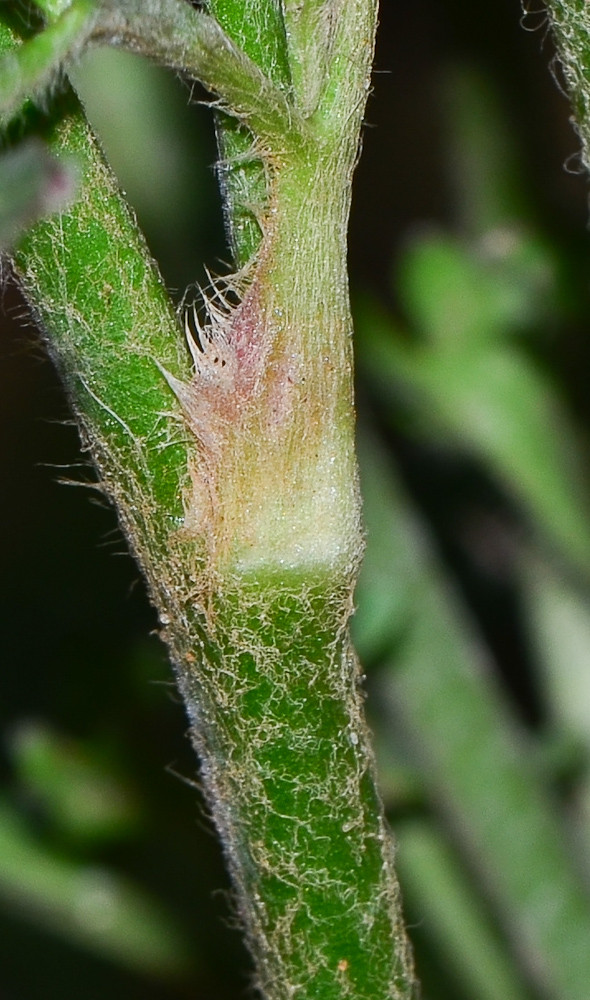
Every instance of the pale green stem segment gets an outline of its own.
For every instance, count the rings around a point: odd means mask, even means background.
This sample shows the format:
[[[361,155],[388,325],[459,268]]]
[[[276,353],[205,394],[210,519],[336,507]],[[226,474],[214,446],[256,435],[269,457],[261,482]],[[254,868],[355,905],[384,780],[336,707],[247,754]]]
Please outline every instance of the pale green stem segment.
[[[26,100],[39,95],[52,83],[64,60],[79,50],[90,34],[95,16],[95,4],[90,0],[76,0],[49,27],[14,51],[6,53],[0,62],[0,126],[5,125],[10,118],[19,111]]]
[[[253,134],[245,125],[225,114],[217,113],[216,122],[220,159],[218,170],[226,210],[225,217],[229,239],[237,268],[243,266],[258,251],[262,238],[261,221],[267,200],[267,181],[265,167],[255,146]],[[290,93],[291,77],[283,17],[280,0],[208,0],[207,7],[239,46],[282,91]]]
[[[340,87],[350,87],[350,76],[355,77],[363,73],[363,60],[358,60],[358,51],[366,44],[372,44],[373,28],[369,23],[363,30],[367,33],[359,36],[359,10],[363,7],[353,0],[308,0],[303,4],[296,0],[284,0],[284,13],[295,100],[303,115],[309,117],[317,113],[328,124],[332,112],[342,107],[338,99]],[[337,128],[339,123],[332,121]]]
[[[316,110],[322,90],[325,86],[335,33],[335,7],[342,7],[342,3],[325,2],[325,0],[312,0],[304,5],[295,0],[285,0],[283,5],[287,40],[295,99],[303,114],[307,117]]]
[[[407,1000],[414,995],[413,973],[403,926],[388,833],[375,787],[373,761],[363,717],[359,671],[347,632],[361,543],[354,447],[350,320],[346,268],[346,234],[352,177],[371,61],[376,11],[374,0],[352,0],[342,21],[343,64],[334,55],[325,90],[325,114],[307,122],[285,94],[206,16],[181,4],[178,35],[154,44],[160,27],[147,14],[173,5],[146,2],[141,8],[150,32],[142,42],[131,19],[123,44],[180,66],[194,60],[204,81],[218,90],[257,137],[269,184],[262,222],[264,239],[244,285],[241,306],[214,320],[195,354],[195,375],[189,379],[182,343],[158,278],[78,110],[72,106],[55,130],[54,147],[60,156],[77,151],[83,174],[79,201],[68,211],[35,227],[14,256],[26,292],[49,335],[107,492],[115,499],[125,531],[148,579],[190,715],[210,809],[222,839],[262,992],[270,1000]],[[182,403],[184,422],[169,385]]]
[[[335,143],[342,142],[351,132],[349,116],[360,124],[370,89],[370,79],[365,70],[368,57],[372,60],[374,40],[377,22],[377,3],[370,4],[365,0],[330,0],[326,4],[326,10],[330,12],[331,25],[327,40],[326,79],[313,120],[318,132]]]

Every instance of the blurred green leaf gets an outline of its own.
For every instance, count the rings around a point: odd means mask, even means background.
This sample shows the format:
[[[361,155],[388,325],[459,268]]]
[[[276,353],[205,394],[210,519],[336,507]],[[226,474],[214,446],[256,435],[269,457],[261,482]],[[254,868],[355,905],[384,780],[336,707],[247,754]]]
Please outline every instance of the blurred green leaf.
[[[427,797],[453,832],[461,851],[479,877],[482,891],[491,901],[515,952],[519,953],[529,975],[548,998],[585,1000],[590,979],[590,898],[583,888],[560,821],[558,803],[550,794],[538,771],[536,754],[494,681],[480,639],[426,545],[415,546],[418,528],[379,448],[365,439],[361,454],[361,478],[366,488],[365,516],[370,538],[372,524],[383,525],[387,508],[389,531],[377,537],[379,546],[390,554],[392,588],[403,587],[402,595],[393,595],[392,608],[404,601],[406,616],[392,615],[391,651],[384,659],[375,681],[381,710],[372,724],[378,723],[382,740],[391,729],[394,750],[400,740],[420,774]]]
[[[590,599],[587,588],[582,588],[545,558],[529,547],[522,550],[520,559],[521,597],[528,634],[539,669],[540,681],[545,701],[549,708],[553,742],[562,748],[562,757],[570,764],[569,799],[572,819],[577,833],[575,841],[582,862],[590,879]]]
[[[541,674],[541,680],[546,701],[550,705],[553,722],[566,728],[582,740],[590,753],[590,608],[588,591],[579,587],[562,572],[531,549],[524,549],[521,558],[521,575],[527,620]]]
[[[73,56],[88,39],[97,9],[92,0],[71,0],[70,4],[42,30],[13,48],[0,52],[0,123],[4,128],[21,112],[28,101],[45,101],[47,91],[59,81],[64,62]],[[0,48],[5,50],[5,41]]]
[[[433,823],[423,819],[400,821],[396,826],[397,860],[404,897],[421,921],[423,933],[431,939],[448,967],[453,970],[466,995],[481,1000],[528,1000],[530,993],[521,978],[515,957],[511,956],[490,918],[486,902],[475,890],[459,858]]]
[[[556,307],[556,268],[552,255],[542,242],[513,227],[491,230],[480,242],[471,245],[440,232],[415,238],[409,245],[401,262],[398,277],[401,298],[411,325],[431,343],[450,351],[468,345],[472,349],[531,327],[540,320],[545,322]]]
[[[488,76],[475,66],[455,65],[445,70],[440,88],[448,176],[461,231],[479,239],[499,227],[512,226],[515,220],[530,219],[531,211],[523,165],[520,160],[518,147],[496,88]]]
[[[51,852],[33,836],[16,811],[5,801],[0,806],[0,905],[58,935],[130,968],[164,978],[182,977],[196,964],[198,948],[190,949],[173,921],[157,902],[129,880],[104,867],[80,864]]]
[[[120,838],[136,832],[141,816],[139,803],[129,784],[117,779],[113,762],[87,744],[83,745],[58,734],[42,723],[29,722],[19,726],[11,733],[10,746],[17,777],[57,830],[77,845],[93,844]]]
[[[362,478],[363,514],[367,530],[365,551],[356,591],[357,610],[352,620],[352,633],[355,647],[363,664],[372,664],[388,652],[399,641],[412,618],[416,602],[420,593],[420,586],[413,569],[416,555],[422,552],[427,542],[417,522],[404,518],[400,525],[400,507],[387,502],[381,477],[366,473]],[[363,472],[365,452],[372,447],[368,430],[363,426],[358,439],[361,467]]]
[[[441,437],[480,460],[497,478],[511,496],[521,504],[529,519],[553,546],[558,546],[572,564],[590,574],[590,511],[585,462],[576,434],[552,383],[523,351],[508,344],[472,344],[467,340],[449,350],[446,344],[415,346],[402,342],[395,326],[389,322],[385,313],[366,299],[356,309],[360,347],[357,358],[395,420],[394,405],[404,404],[412,415],[416,413],[415,429],[435,441]]]

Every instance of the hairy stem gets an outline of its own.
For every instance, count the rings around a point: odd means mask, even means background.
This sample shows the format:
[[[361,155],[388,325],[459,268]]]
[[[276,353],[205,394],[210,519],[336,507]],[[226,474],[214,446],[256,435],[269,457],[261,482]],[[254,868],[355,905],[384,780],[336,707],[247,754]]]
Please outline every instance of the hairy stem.
[[[216,121],[220,159],[218,173],[224,198],[226,226],[236,265],[243,266],[258,251],[262,238],[260,220],[267,202],[266,177],[264,166],[255,148],[253,135],[245,125],[228,115],[218,111]],[[208,8],[232,38],[283,91],[288,93],[291,83],[291,75],[283,17],[278,0],[208,0]]]
[[[259,114],[253,94],[236,96],[232,112],[245,115],[257,143],[268,185],[260,222],[262,242],[255,260],[229,283],[242,295],[238,305],[230,305],[219,288],[211,294],[208,323],[194,334],[192,374],[158,277],[76,104],[67,96],[52,142],[58,156],[78,152],[82,173],[80,198],[70,210],[35,227],[15,253],[15,265],[64,376],[105,490],[115,499],[124,529],[147,577],[186,702],[211,814],[220,833],[236,889],[236,901],[255,960],[260,991],[271,1000],[406,1000],[413,995],[413,973],[401,917],[389,837],[375,787],[373,761],[362,713],[359,671],[347,632],[362,541],[353,438],[351,331],[346,270],[346,238],[351,182],[370,68],[376,12],[372,0],[353,0],[338,29],[344,62],[329,58],[324,100],[316,122],[307,121],[276,84],[230,43],[210,46],[211,76],[223,81],[227,56],[261,82]],[[353,71],[349,64],[354,24],[357,30]]]
[[[590,170],[590,12],[586,0],[547,0],[547,7],[553,27],[559,56],[574,109],[575,121],[582,143],[584,165]]]

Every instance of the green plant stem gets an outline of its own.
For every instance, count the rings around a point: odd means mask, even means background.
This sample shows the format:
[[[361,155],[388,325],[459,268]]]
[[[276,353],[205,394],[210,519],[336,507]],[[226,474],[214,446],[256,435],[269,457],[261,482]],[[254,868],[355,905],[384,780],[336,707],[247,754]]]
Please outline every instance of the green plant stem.
[[[116,501],[123,527],[146,574],[187,705],[210,809],[222,839],[263,994],[273,1000],[406,1000],[413,995],[413,974],[402,924],[389,838],[375,788],[372,757],[363,720],[358,668],[347,633],[361,544],[353,438],[350,320],[346,273],[346,235],[351,181],[371,59],[376,10],[373,2],[355,0],[342,24],[359,28],[354,72],[350,72],[348,49],[325,90],[331,115],[306,126],[294,107],[285,121],[276,86],[261,74],[260,114],[249,112],[248,123],[261,143],[269,185],[261,248],[237,310],[204,338],[200,372],[190,378],[178,330],[157,276],[78,109],[71,104],[55,130],[53,144],[58,156],[77,151],[83,172],[80,199],[72,209],[35,227],[14,256],[22,284],[50,339],[105,489]],[[227,52],[254,79],[248,59],[232,47],[220,55],[212,45],[212,75],[222,80]],[[215,368],[214,352],[230,351],[228,371]],[[184,406],[184,423],[170,385]]]
[[[227,114],[219,112],[215,115],[220,158],[218,173],[224,198],[226,226],[236,266],[241,267],[254,256],[260,245],[262,237],[260,223],[267,197],[265,168],[254,146],[253,135],[246,126]],[[289,92],[291,80],[284,23],[276,0],[248,0],[208,0],[208,8],[241,49],[285,92]]]
[[[214,607],[217,628],[215,648],[209,648],[204,670],[189,675],[189,703],[199,707],[195,732],[217,825],[221,832],[238,892],[239,907],[257,963],[263,994],[273,998],[363,998],[411,996],[412,988],[392,868],[389,837],[381,819],[359,699],[357,668],[335,596],[343,581],[317,578],[315,588],[309,574],[284,573],[280,578],[260,571],[238,581],[236,589],[217,596]]]
[[[554,31],[559,56],[573,106],[576,125],[582,142],[582,156],[585,166],[590,170],[590,13],[586,0],[547,0],[547,7]]]
[[[245,52],[230,38],[215,19],[202,11],[195,10],[184,0],[113,0],[105,1],[93,33],[93,42],[117,45],[145,55],[164,65],[184,72],[197,79],[220,97],[224,108],[228,113],[244,120],[259,139],[276,143],[290,135],[294,141],[297,137],[297,114],[282,92]]]
[[[293,81],[293,87],[298,103],[306,115],[313,114],[319,101],[322,88],[326,82],[327,65],[330,60],[336,17],[342,14],[342,4],[326,4],[321,0],[312,0],[303,6],[294,0],[286,0],[284,5],[286,30]]]

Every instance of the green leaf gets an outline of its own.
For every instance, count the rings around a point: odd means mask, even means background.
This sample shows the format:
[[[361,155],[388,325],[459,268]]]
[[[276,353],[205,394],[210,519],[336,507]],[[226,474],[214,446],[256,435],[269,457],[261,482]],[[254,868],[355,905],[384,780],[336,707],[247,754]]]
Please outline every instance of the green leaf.
[[[359,360],[387,405],[401,400],[416,418],[416,427],[432,439],[446,438],[484,463],[513,498],[520,503],[530,521],[552,546],[557,546],[572,564],[590,573],[590,506],[582,452],[575,431],[552,384],[522,351],[507,344],[459,344],[452,350],[445,344],[418,346],[406,343],[383,311],[366,302],[357,309],[357,329],[360,334]]]
[[[551,751],[555,745],[568,766],[566,777],[571,818],[577,833],[573,847],[580,848],[580,859],[589,875],[590,860],[590,599],[587,588],[580,587],[556,566],[531,548],[521,550],[519,570],[521,588],[520,599],[529,640],[539,669],[542,692],[550,711]]]
[[[563,72],[572,102],[578,132],[582,141],[584,163],[588,169],[590,161],[590,12],[586,0],[548,0],[547,8],[554,30],[558,53],[563,66]]]
[[[172,919],[145,891],[111,870],[103,867],[77,863],[53,853],[33,836],[17,812],[6,802],[0,802],[0,905],[45,929],[124,966],[161,978],[182,978],[193,967],[197,950],[194,946],[190,949]]]
[[[509,119],[489,79],[471,66],[454,66],[449,69],[443,78],[442,89],[443,125],[446,139],[444,155],[448,165],[448,172],[455,212],[459,218],[461,231],[472,238],[482,238],[495,231],[509,229],[531,219],[531,208],[527,194],[526,176],[518,155],[518,144],[508,124]]]
[[[399,268],[396,282],[410,324],[429,342],[451,350],[463,345],[472,347],[519,333],[547,320],[555,310],[557,293],[556,268],[552,253],[543,242],[517,227],[490,230],[478,243],[469,244],[441,233],[416,238],[407,249]]]
[[[516,962],[490,917],[487,903],[468,876],[467,867],[449,842],[431,820],[415,819],[402,821],[395,827],[398,844],[397,858],[404,896],[413,913],[419,917],[424,934],[436,949],[446,967],[453,972],[465,995],[480,1000],[529,1000],[530,993]]]
[[[140,816],[139,802],[132,789],[114,773],[113,761],[93,748],[62,736],[43,724],[30,722],[18,726],[10,735],[9,746],[17,777],[48,818],[58,833],[80,846],[117,839],[135,832]]]
[[[226,32],[260,69],[282,89],[287,91],[291,82],[287,44],[281,0],[206,0],[206,5]]]

